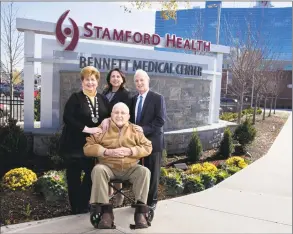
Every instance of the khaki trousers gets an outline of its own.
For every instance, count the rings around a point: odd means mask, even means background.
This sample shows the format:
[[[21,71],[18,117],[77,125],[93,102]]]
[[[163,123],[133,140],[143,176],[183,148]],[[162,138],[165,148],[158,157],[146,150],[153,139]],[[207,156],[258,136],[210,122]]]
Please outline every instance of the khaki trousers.
[[[119,171],[111,169],[107,166],[102,164],[97,164],[93,169],[91,174],[92,182],[92,187],[91,194],[90,203],[109,203],[109,196],[108,194],[109,190],[109,186],[108,184],[111,179],[129,180],[133,187],[133,191],[135,198],[135,202],[139,201],[146,204],[149,190],[150,178],[150,173],[149,169],[141,165],[136,165],[128,169],[123,171]]]

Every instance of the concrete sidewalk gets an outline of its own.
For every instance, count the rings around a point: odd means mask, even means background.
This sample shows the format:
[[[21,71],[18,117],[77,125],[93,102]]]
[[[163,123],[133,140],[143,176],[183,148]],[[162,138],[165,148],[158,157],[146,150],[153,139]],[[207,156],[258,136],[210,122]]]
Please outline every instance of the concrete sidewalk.
[[[292,233],[292,114],[288,120],[266,156],[265,156],[216,186],[202,192],[159,202],[158,206],[155,212],[155,217],[150,228],[133,231],[129,229],[129,224],[134,223],[133,216],[134,210],[130,207],[115,209],[115,218],[116,230],[97,230],[92,227],[89,220],[89,214],[63,217],[54,219],[8,226],[1,229],[2,233],[225,233]]]

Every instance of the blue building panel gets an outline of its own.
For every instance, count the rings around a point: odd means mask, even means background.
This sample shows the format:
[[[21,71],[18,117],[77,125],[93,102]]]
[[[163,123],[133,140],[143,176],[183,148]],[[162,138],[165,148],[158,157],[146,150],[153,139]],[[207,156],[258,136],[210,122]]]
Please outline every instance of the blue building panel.
[[[266,43],[271,43],[270,49],[271,47],[273,53],[278,54],[278,60],[283,60],[292,61],[292,10],[291,6],[286,8],[220,8],[220,31],[219,44],[230,46],[232,46],[236,43],[244,44],[246,40],[248,30],[250,30],[254,38],[259,38],[259,33]],[[186,9],[177,11],[177,20],[164,20],[161,16],[160,11],[156,12],[155,32],[162,37],[167,33],[175,34],[180,37],[194,39],[202,39],[215,44],[216,42],[216,33],[218,25],[218,16],[219,10],[217,6],[221,2],[212,2],[215,5],[213,7]],[[183,52],[179,50],[165,48],[154,48],[157,50]],[[206,6],[212,3],[207,1]],[[250,25],[250,29],[248,29],[248,25]]]

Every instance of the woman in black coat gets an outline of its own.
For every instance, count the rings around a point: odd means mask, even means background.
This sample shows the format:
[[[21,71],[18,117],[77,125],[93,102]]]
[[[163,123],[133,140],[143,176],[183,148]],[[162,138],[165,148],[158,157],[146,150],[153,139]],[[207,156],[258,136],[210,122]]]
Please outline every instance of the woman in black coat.
[[[82,91],[72,94],[65,106],[63,117],[64,125],[60,141],[60,152],[65,161],[69,200],[71,208],[73,214],[76,214],[88,212],[89,203],[91,191],[91,172],[94,165],[94,160],[85,156],[83,152],[83,147],[86,142],[86,137],[96,133],[101,133],[101,129],[97,127],[106,118],[110,116],[110,112],[109,103],[107,99],[96,91],[100,77],[99,71],[95,67],[89,66],[81,70]],[[83,170],[85,174],[81,182],[81,174]]]
[[[125,103],[130,109],[131,105],[131,95],[129,91],[125,88],[126,78],[123,72],[118,68],[111,69],[108,73],[106,78],[107,84],[106,88],[103,91],[103,95],[106,97],[110,104],[110,109],[111,111],[113,107],[116,103],[121,102]]]

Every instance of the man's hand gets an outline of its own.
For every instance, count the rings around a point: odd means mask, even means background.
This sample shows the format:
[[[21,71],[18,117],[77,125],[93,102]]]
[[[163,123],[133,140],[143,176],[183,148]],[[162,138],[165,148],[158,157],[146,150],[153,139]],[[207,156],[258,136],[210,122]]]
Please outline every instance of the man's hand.
[[[102,131],[105,132],[108,130],[110,123],[110,118],[107,118],[103,120],[101,124],[102,128]]]
[[[95,132],[94,135],[96,138],[98,135],[103,133],[103,130],[102,129],[98,127],[96,130],[96,134]]]
[[[92,127],[90,128],[86,126],[85,127],[83,131],[83,132],[91,134],[98,134],[102,133],[102,129],[97,127]]]
[[[143,133],[143,128],[141,126],[135,125],[134,126],[135,130]]]
[[[116,149],[106,149],[104,153],[105,156],[114,157],[119,157],[120,158],[125,156],[121,155],[120,155],[118,150]]]
[[[132,154],[132,152],[130,148],[125,147],[122,147],[115,149],[119,154],[120,155],[125,157],[133,155]]]

